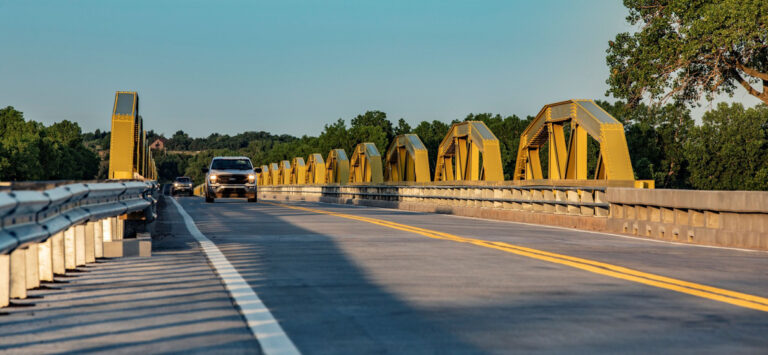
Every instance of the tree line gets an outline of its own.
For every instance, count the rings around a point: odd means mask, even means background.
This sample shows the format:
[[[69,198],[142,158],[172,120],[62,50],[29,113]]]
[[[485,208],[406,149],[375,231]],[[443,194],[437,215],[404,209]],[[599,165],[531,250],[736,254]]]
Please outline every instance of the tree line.
[[[42,123],[24,120],[23,113],[10,106],[0,109],[0,181],[49,180],[88,180],[96,178],[99,173],[100,159],[96,152],[85,147],[81,129],[77,123],[65,120],[46,127]]]

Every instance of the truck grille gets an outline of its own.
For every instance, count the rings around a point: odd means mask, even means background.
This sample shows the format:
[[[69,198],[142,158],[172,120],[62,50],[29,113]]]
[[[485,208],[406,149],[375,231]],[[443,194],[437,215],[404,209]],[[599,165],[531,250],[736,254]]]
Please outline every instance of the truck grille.
[[[248,175],[234,174],[229,174],[225,175],[220,175],[219,178],[219,182],[222,184],[243,184],[247,183],[248,179]]]

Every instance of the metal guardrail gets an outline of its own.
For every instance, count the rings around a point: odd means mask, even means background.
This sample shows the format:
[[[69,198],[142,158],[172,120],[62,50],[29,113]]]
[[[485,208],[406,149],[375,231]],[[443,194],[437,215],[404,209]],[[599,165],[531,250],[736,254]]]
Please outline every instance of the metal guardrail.
[[[59,186],[41,191],[27,190],[14,190],[0,192],[0,254],[7,254],[18,248],[44,241],[55,234],[76,225],[109,217],[113,217],[144,210],[146,219],[152,221],[156,216],[155,210],[158,187],[157,182],[126,181],[122,182],[88,183],[73,183]]]

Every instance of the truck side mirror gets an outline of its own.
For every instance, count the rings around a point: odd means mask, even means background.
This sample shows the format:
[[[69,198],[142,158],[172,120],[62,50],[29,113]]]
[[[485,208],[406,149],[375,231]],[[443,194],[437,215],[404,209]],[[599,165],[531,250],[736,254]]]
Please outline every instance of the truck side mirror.
[[[203,168],[201,169],[203,173],[208,173],[209,171],[209,169],[207,168]]]
[[[262,171],[260,167],[257,167],[252,170],[256,173],[261,173]]]

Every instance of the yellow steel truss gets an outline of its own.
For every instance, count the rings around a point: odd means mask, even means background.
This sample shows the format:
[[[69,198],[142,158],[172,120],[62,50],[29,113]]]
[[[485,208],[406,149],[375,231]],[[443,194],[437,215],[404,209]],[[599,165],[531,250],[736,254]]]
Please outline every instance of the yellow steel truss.
[[[269,167],[269,181],[268,185],[278,185],[280,184],[279,175],[279,171],[280,169],[278,164],[276,163],[271,163]]]
[[[292,168],[290,176],[290,184],[297,185],[306,184],[306,177],[307,167],[302,157],[295,157],[291,164]]]
[[[343,149],[332,149],[329,153],[327,158],[325,161],[326,179],[326,183],[346,184],[349,180],[350,170],[349,161],[345,152]]]
[[[257,184],[262,186],[271,184],[270,183],[270,181],[269,177],[270,173],[269,166],[267,165],[262,165],[261,167],[261,171],[258,175],[258,179]]]
[[[482,121],[467,121],[453,124],[448,133],[439,146],[434,181],[452,181],[459,180],[478,181],[503,181],[504,177],[502,168],[499,141]]]
[[[290,174],[291,176],[291,165],[288,160],[284,160],[280,162],[278,174],[278,185],[287,185],[291,183]]]
[[[359,143],[355,148],[352,156],[350,160],[350,170],[349,183],[383,183],[383,177],[381,156],[374,143],[364,142],[366,143]]]
[[[307,163],[307,169],[305,182],[308,184],[323,184],[326,182],[325,173],[326,175],[325,163],[321,154],[317,153],[314,153],[309,155]]]
[[[384,177],[385,181],[406,181],[427,182],[431,181],[430,176],[428,157],[428,151],[417,135],[413,134],[406,134],[395,137],[386,154],[385,160]]]
[[[157,179],[157,169],[147,139],[143,124],[143,119],[139,113],[139,98],[136,92],[117,91],[115,97],[111,122],[110,153],[108,179],[142,179],[153,180]]]
[[[544,179],[539,154],[544,144],[548,143],[548,179],[553,180],[570,179],[583,180],[587,179],[587,135],[593,137],[600,145],[600,149],[594,179],[621,180],[635,180],[632,168],[626,140],[623,125],[591,100],[569,100],[544,106],[536,117],[521,135],[513,180],[531,180]],[[565,136],[565,124],[569,125],[570,134],[567,144]]]

